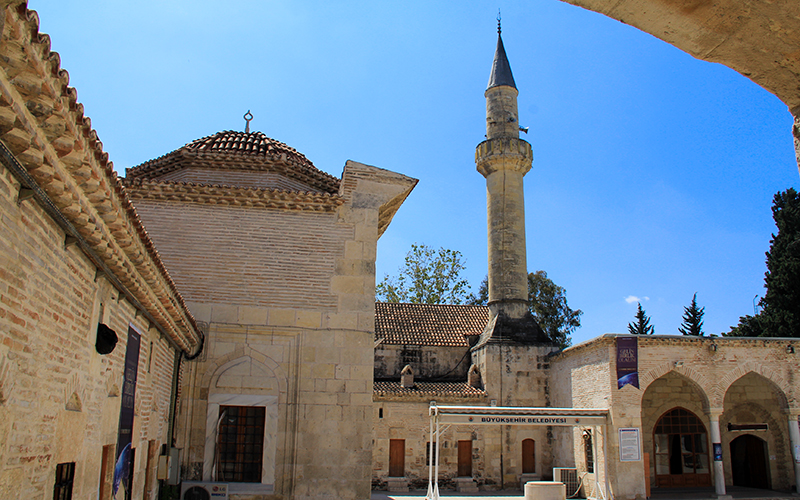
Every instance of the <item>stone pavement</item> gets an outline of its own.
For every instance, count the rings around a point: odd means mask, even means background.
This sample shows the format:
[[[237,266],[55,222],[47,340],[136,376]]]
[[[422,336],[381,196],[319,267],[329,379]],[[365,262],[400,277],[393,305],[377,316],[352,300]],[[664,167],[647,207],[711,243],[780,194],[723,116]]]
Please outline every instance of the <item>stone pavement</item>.
[[[676,488],[670,489],[653,490],[649,500],[701,500],[717,498],[713,488]],[[767,490],[739,487],[727,487],[727,493],[734,500],[796,500],[800,499],[796,494]],[[447,490],[440,492],[440,496],[449,500],[467,500],[475,498],[482,500],[524,500],[523,492],[510,490],[502,491],[483,491],[473,494],[465,494]],[[424,500],[427,492],[423,490],[417,490],[406,493],[394,493],[382,491],[372,491],[371,500]]]

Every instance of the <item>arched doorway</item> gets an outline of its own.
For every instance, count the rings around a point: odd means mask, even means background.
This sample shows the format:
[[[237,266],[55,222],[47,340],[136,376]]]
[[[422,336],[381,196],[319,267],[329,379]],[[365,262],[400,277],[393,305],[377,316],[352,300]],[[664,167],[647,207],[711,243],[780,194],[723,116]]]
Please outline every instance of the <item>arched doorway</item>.
[[[745,434],[734,439],[730,444],[731,461],[733,482],[734,486],[740,486],[765,489],[770,489],[767,462],[767,442],[753,435]]]
[[[711,485],[708,446],[708,436],[704,424],[695,414],[684,408],[679,407],[668,411],[660,417],[654,429],[653,438],[655,457],[656,487],[695,487]]]

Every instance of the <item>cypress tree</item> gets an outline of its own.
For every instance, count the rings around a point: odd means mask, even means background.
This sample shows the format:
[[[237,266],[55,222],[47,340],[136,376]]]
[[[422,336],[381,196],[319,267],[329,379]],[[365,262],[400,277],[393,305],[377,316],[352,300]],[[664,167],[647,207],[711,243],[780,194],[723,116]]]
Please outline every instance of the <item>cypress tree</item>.
[[[635,316],[637,322],[628,324],[629,333],[635,335],[650,335],[654,334],[654,327],[650,325],[650,318],[645,313],[640,303],[638,303],[638,310]]]
[[[696,292],[689,307],[684,307],[684,312],[682,325],[678,329],[682,335],[703,336],[702,327],[703,323],[702,318],[704,314],[704,307],[700,308],[697,307],[696,296]]]

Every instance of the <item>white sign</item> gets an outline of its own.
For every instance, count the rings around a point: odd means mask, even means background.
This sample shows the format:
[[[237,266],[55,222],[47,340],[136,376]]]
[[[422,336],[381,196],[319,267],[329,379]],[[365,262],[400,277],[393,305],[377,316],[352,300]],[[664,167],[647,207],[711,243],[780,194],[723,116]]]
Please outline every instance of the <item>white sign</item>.
[[[619,428],[619,439],[620,461],[626,462],[629,461],[641,461],[640,444],[640,433],[638,428]]]
[[[542,415],[529,415],[477,414],[439,414],[439,424],[491,425],[537,425],[560,426],[572,426],[579,425],[583,426],[602,425],[606,424],[606,417],[604,416],[566,414]]]

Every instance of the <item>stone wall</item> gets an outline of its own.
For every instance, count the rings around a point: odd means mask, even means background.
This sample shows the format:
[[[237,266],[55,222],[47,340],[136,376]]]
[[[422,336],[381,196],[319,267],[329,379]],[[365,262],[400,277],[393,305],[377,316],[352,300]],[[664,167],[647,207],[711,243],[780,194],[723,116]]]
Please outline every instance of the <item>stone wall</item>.
[[[769,432],[764,434],[769,450],[772,488],[788,490],[792,483],[792,457],[784,445],[789,440],[786,416],[799,414],[796,386],[790,382],[800,367],[800,342],[793,339],[763,338],[722,338],[667,336],[647,336],[638,338],[639,364],[639,388],[629,385],[617,389],[615,354],[615,335],[606,335],[560,352],[552,361],[554,396],[559,405],[572,403],[576,407],[585,405],[610,409],[610,430],[607,443],[608,469],[617,498],[638,498],[644,495],[644,474],[654,475],[654,466],[646,473],[642,462],[620,462],[617,429],[627,427],[639,428],[644,452],[653,453],[652,432],[657,419],[672,408],[683,407],[695,413],[710,430],[711,412],[720,414],[726,485],[732,485],[729,451],[729,442],[739,434],[727,432],[726,424],[751,417],[771,422]],[[582,448],[578,431],[562,431],[560,439],[572,442],[571,451],[559,444],[559,452],[572,457],[580,469]],[[598,449],[603,450],[602,440],[595,439]],[[603,463],[603,454],[598,452],[597,463]]]
[[[187,395],[178,415],[185,479],[212,480],[215,441],[214,428],[221,404],[265,407],[267,416],[261,490],[249,498],[366,498],[370,490],[375,271],[376,247],[381,217],[392,217],[385,209],[406,195],[417,181],[379,169],[348,161],[339,194],[345,202],[328,212],[258,207],[225,207],[199,202],[193,203],[137,198],[137,209],[195,317],[209,326],[206,353],[193,364],[182,388]]]
[[[441,380],[466,382],[470,363],[469,347],[465,346],[431,346],[391,345],[381,344],[375,349],[374,366],[374,379],[379,380],[399,380],[402,369],[407,365],[411,365],[416,380]]]

